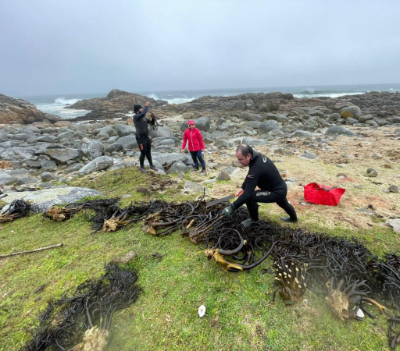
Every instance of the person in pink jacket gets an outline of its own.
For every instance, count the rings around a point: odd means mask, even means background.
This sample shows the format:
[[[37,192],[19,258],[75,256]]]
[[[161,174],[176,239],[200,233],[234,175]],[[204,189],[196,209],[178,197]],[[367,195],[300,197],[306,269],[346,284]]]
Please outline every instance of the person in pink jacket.
[[[188,149],[192,157],[194,164],[194,171],[198,171],[199,167],[199,162],[201,163],[202,169],[201,173],[206,175],[206,169],[205,162],[202,156],[202,151],[204,151],[205,147],[201,133],[199,129],[195,128],[195,122],[192,120],[188,120],[188,128],[184,131],[183,138],[181,153],[183,153],[187,142],[188,144]]]

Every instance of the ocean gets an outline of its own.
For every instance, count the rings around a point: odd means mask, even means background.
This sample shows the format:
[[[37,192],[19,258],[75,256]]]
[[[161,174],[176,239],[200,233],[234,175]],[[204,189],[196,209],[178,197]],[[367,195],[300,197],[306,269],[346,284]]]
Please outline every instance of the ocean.
[[[302,98],[306,97],[308,98],[325,96],[334,98],[350,94],[361,94],[372,91],[377,91],[400,92],[400,84],[369,84],[365,85],[348,85],[322,86],[282,87],[258,88],[223,89],[195,90],[140,92],[130,91],[159,100],[160,99],[168,101],[169,104],[179,104],[189,102],[203,96],[233,96],[248,93],[268,93],[273,92],[292,93],[295,97]],[[23,99],[33,104],[40,110],[46,113],[57,115],[65,119],[70,119],[87,114],[91,111],[85,110],[69,109],[65,107],[79,100],[95,98],[96,97],[105,97],[109,92],[104,93],[90,94],[74,94],[54,95],[32,96],[20,96],[19,98]]]

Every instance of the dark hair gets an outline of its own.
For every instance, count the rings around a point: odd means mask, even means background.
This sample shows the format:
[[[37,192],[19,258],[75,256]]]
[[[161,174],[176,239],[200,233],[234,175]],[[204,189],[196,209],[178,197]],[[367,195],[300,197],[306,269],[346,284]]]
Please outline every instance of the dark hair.
[[[246,144],[241,144],[237,147],[236,152],[238,152],[240,151],[243,156],[244,157],[248,157],[246,156],[250,154],[252,158],[253,156],[253,151],[252,147]]]
[[[133,109],[135,114],[137,114],[142,107],[141,105],[134,105],[134,108]]]

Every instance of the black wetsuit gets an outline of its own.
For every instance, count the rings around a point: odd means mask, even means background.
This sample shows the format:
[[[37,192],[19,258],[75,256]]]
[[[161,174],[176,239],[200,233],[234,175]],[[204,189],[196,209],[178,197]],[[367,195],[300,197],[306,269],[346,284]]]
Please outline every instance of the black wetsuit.
[[[271,160],[265,156],[253,150],[253,156],[250,161],[249,167],[249,171],[242,185],[243,193],[232,205],[235,210],[246,203],[251,219],[258,220],[258,206],[257,202],[262,203],[272,203],[276,202],[281,208],[285,210],[292,220],[297,220],[297,216],[295,210],[292,205],[290,205],[286,197],[287,193],[287,185],[280,175],[279,171]],[[257,185],[261,190],[255,191]]]
[[[134,116],[133,119],[136,130],[136,139],[140,149],[141,154],[139,159],[141,168],[144,168],[144,160],[146,156],[150,166],[153,166],[151,154],[151,141],[149,137],[149,133],[148,124],[149,122],[145,116],[148,110],[148,106],[145,106],[142,112]]]

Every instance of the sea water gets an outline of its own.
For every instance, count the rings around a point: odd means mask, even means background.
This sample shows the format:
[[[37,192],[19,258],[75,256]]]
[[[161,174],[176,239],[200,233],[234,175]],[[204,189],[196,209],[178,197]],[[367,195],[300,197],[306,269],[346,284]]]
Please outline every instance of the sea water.
[[[357,94],[361,94],[372,91],[377,91],[400,92],[400,84],[368,84],[366,85],[346,85],[324,86],[308,86],[286,87],[250,88],[242,88],[234,89],[230,88],[224,89],[194,90],[164,91],[143,92],[135,91],[130,91],[158,100],[165,100],[170,104],[182,104],[204,96],[234,96],[247,93],[268,93],[275,92],[290,93],[299,98],[327,97],[336,98],[344,95]],[[91,94],[46,95],[46,96],[25,96],[18,97],[33,104],[41,111],[59,116],[64,119],[70,119],[87,114],[91,111],[66,108],[71,105],[80,100],[87,99],[105,97],[108,92],[103,93]]]

